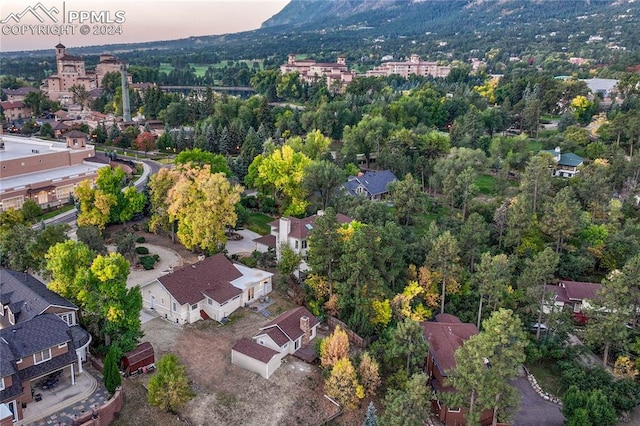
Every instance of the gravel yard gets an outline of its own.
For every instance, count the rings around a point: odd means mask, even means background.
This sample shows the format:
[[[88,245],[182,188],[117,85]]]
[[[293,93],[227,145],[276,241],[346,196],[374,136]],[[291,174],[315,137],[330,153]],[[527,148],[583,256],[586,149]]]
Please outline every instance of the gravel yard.
[[[178,326],[157,317],[143,325],[145,336],[142,340],[151,342],[155,349],[157,358],[167,352],[174,352],[185,365],[193,389],[197,396],[180,411],[197,425],[229,425],[240,424],[249,426],[284,425],[319,425],[337,409],[324,398],[320,367],[309,365],[290,356],[285,358],[285,362],[268,381],[258,375],[231,364],[231,347],[240,337],[252,337],[259,328],[270,320],[261,314],[242,308],[231,315],[231,321],[223,326],[213,321],[200,321],[192,325]],[[274,316],[292,307],[291,303],[276,295],[277,302],[268,308]],[[146,380],[142,377],[136,380]]]

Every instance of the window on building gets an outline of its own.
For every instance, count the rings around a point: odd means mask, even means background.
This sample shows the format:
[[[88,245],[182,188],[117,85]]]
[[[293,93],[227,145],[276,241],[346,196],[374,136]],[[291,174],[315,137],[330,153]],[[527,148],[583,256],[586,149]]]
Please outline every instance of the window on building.
[[[60,348],[60,349],[65,347],[67,346],[67,342],[61,344],[60,345],[59,343],[58,348]]]
[[[460,408],[454,409],[448,408],[448,412],[457,413],[459,413],[461,411]]]
[[[191,304],[191,308],[192,310],[196,310],[198,309],[198,305],[197,303],[192,305]]]
[[[297,350],[300,346],[300,339],[299,339],[295,341],[294,344],[294,349]]]
[[[176,312],[177,310],[177,303],[175,302],[173,302],[173,311]]]
[[[299,248],[299,241],[297,240],[296,239],[294,245],[296,250],[297,249]]]
[[[304,249],[308,248],[307,247],[307,240],[302,240],[301,244],[301,248]]]
[[[209,305],[213,305],[213,300],[211,298],[207,298],[207,301]]]
[[[75,319],[75,315],[72,311],[67,313],[59,314],[58,315],[68,326],[72,326],[76,325]]]
[[[49,347],[48,349],[38,352],[33,355],[34,357],[34,364],[38,364],[42,363],[51,359],[51,350]]]
[[[0,378],[0,391],[4,390],[5,389],[4,378]]]
[[[283,345],[283,349],[287,349],[289,344],[288,342]]]

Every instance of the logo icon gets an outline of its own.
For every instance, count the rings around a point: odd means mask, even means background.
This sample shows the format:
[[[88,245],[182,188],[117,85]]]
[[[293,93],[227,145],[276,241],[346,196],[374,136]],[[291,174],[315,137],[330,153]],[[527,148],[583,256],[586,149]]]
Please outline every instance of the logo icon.
[[[0,23],[5,24],[11,21],[14,21],[14,23],[19,23],[25,15],[31,14],[33,16],[41,23],[45,23],[45,18],[49,18],[53,23],[57,23],[59,19],[55,16],[60,12],[55,6],[49,9],[46,8],[43,4],[39,2],[34,6],[27,6],[22,12],[18,13],[11,13],[5,18],[0,21]]]

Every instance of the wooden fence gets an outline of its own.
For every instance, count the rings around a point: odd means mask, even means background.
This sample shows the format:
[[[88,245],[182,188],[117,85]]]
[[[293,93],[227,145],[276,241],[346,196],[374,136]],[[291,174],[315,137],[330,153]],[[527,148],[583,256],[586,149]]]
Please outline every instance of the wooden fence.
[[[358,335],[354,332],[348,328],[346,324],[340,320],[332,316],[328,315],[327,318],[327,323],[330,328],[333,328],[338,325],[347,333],[350,342],[363,349],[367,348],[371,342],[371,337],[364,338]]]

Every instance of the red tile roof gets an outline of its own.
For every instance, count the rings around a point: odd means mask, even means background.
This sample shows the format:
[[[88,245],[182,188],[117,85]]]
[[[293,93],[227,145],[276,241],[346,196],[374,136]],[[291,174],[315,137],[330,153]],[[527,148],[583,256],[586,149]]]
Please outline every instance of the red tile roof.
[[[235,343],[231,350],[238,352],[255,359],[260,361],[264,363],[268,363],[273,357],[278,355],[279,353],[267,347],[258,344],[251,340],[252,339],[244,338]]]
[[[429,344],[429,349],[441,374],[445,377],[449,370],[455,366],[455,351],[468,339],[472,336],[479,333],[477,327],[473,324],[460,322],[458,318],[458,322],[422,322],[425,337]]]
[[[217,302],[222,303],[241,293],[241,290],[233,286],[230,282],[242,276],[241,272],[222,254],[217,254],[196,264],[178,269],[173,272],[158,279],[171,295],[181,304],[193,304],[203,300],[205,294]]]
[[[304,333],[300,327],[300,319],[304,316],[309,317],[309,327],[310,329],[319,324],[319,322],[316,317],[309,312],[305,307],[298,307],[285,312],[261,328],[260,330],[266,330],[275,327],[279,328],[289,339],[290,341],[294,341],[303,335]]]
[[[16,108],[24,108],[25,106],[24,102],[20,101],[2,101],[4,102],[0,102],[0,105],[4,110]]]

